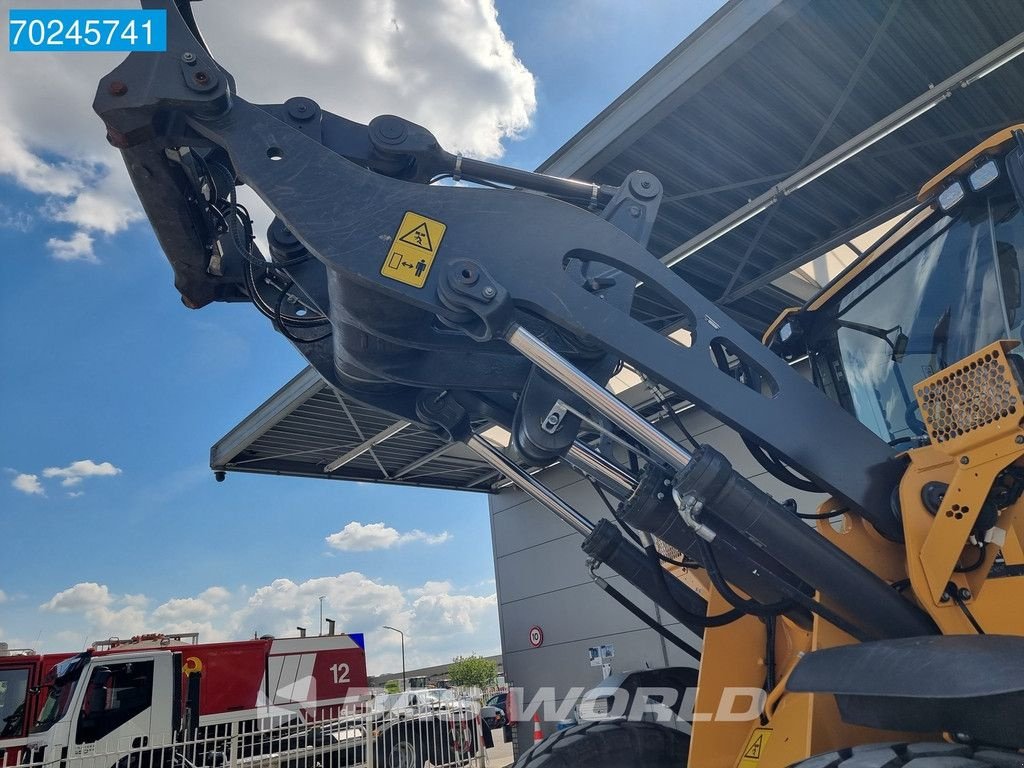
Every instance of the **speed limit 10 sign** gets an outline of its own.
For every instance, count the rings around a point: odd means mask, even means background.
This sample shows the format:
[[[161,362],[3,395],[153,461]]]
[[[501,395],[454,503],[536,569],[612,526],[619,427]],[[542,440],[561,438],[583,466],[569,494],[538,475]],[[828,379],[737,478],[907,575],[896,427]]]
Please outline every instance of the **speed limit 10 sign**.
[[[544,639],[543,630],[538,626],[532,626],[529,632],[529,641],[532,648],[539,648],[543,643]]]

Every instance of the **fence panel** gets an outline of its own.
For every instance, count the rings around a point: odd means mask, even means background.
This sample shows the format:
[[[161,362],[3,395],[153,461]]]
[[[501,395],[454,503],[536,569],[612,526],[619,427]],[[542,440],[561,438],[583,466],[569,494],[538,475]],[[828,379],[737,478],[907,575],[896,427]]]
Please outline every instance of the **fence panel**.
[[[314,717],[305,718],[299,713],[278,711],[255,717],[221,717],[217,723],[208,718],[192,732],[135,737],[126,743],[43,746],[49,733],[0,741],[0,768],[364,768],[421,768],[425,765],[454,768],[483,768],[485,764],[485,739],[480,716],[481,699],[478,691],[458,692],[440,699],[422,698],[415,705],[400,708],[340,707],[333,710],[318,707]]]

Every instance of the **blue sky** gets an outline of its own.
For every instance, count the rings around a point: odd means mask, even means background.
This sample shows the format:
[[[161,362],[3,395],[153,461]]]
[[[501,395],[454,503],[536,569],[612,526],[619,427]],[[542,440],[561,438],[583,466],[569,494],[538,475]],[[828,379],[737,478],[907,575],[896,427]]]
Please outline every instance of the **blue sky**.
[[[116,155],[102,146],[102,126],[88,109],[94,82],[118,57],[1,53],[0,108],[13,117],[0,131],[0,238],[6,281],[0,308],[0,425],[0,640],[47,650],[73,650],[97,638],[160,629],[198,629],[207,640],[289,630],[299,623],[316,628],[319,595],[326,594],[325,611],[343,630],[367,632],[370,673],[397,667],[397,642],[378,626],[388,622],[407,629],[410,665],[442,662],[457,654],[499,652],[487,500],[481,495],[243,475],[216,484],[207,466],[209,447],[302,367],[301,357],[251,306],[215,305],[193,313],[182,306],[155,240],[125,191]],[[243,96],[308,94],[341,114],[363,120],[384,110],[407,115],[436,131],[445,146],[530,169],[542,161],[717,8],[715,1],[616,3],[605,0],[497,2],[497,24],[484,1],[457,31],[432,24],[456,5],[450,0],[398,3],[383,20],[377,2],[318,3],[323,16],[290,24],[297,3],[257,0],[275,24],[234,28],[224,0],[208,0],[197,11],[216,53],[233,68]],[[328,23],[337,40],[354,40],[340,60],[334,47],[308,48],[303,40]],[[472,36],[496,49],[500,67],[460,46]],[[275,47],[273,72],[250,40]],[[305,87],[281,94],[290,81]]]

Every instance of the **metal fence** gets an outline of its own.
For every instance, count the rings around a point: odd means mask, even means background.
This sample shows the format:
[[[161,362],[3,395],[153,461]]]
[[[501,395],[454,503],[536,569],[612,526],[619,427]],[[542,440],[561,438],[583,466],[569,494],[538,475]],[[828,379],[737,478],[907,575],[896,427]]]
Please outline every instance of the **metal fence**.
[[[61,742],[56,735],[58,731],[36,734],[25,738],[0,740],[0,768],[338,768],[362,766],[369,768],[423,768],[427,766],[458,768],[483,768],[487,765],[479,692],[442,701],[428,699],[398,702],[401,706],[362,705],[333,708],[320,707],[304,716],[292,711],[245,717],[227,715],[203,718],[200,725],[188,732],[154,735],[148,727],[149,712],[109,728],[110,734],[87,742],[75,735],[83,729],[64,725],[63,732],[72,734]]]

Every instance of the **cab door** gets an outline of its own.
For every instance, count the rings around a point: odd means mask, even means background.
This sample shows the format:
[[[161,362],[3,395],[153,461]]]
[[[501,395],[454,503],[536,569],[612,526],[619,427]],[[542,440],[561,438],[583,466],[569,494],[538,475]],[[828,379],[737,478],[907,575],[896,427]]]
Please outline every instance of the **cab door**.
[[[161,761],[153,759],[157,749],[173,742],[172,714],[174,707],[174,695],[172,653],[165,651],[160,652],[117,653],[94,657],[83,675],[69,741],[69,768],[110,768],[126,757],[129,767],[147,768],[159,765]]]
[[[9,658],[0,667],[0,766],[13,766],[18,764],[21,750],[26,742],[27,728],[34,718],[34,697],[31,692],[31,686],[35,684],[39,665],[38,661],[28,661],[21,663],[15,657],[13,664]]]

